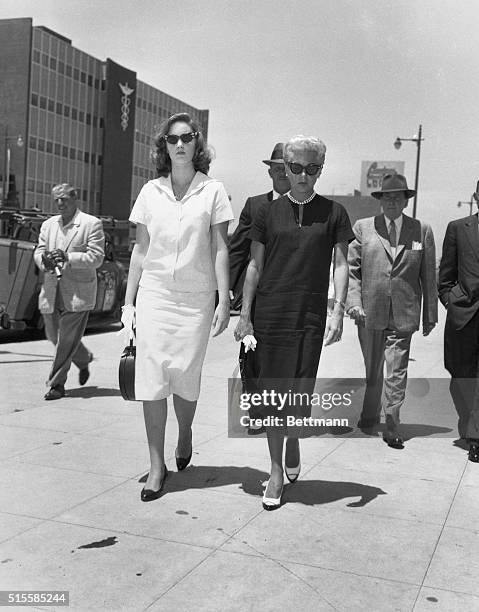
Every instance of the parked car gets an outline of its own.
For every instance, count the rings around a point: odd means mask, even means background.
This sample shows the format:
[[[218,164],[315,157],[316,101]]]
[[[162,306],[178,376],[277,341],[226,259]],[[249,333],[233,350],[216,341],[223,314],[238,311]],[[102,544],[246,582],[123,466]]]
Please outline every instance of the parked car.
[[[14,209],[0,208],[0,329],[11,329],[22,330],[30,328],[39,329],[43,328],[43,320],[38,310],[38,296],[42,282],[42,273],[35,265],[33,256],[42,222],[51,215],[34,211]],[[90,312],[89,325],[102,321],[109,322],[119,321],[126,288],[127,275],[124,264],[118,260],[115,250],[117,226],[124,232],[124,221],[116,222],[110,217],[102,218],[105,234],[105,260],[97,270],[98,288],[95,308]]]

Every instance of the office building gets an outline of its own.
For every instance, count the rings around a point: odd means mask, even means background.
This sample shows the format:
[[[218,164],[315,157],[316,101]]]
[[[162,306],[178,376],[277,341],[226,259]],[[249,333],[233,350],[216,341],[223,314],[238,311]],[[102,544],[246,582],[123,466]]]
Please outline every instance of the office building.
[[[42,26],[33,26],[31,18],[0,20],[0,83],[0,137],[2,143],[0,161],[2,180],[2,204],[28,208],[36,207],[47,212],[55,210],[50,195],[52,185],[67,181],[77,186],[83,210],[98,215],[110,215],[125,220],[141,186],[156,175],[150,156],[155,127],[174,112],[186,111],[199,123],[207,137],[209,114],[138,80],[134,70],[121,66],[110,59],[103,62],[72,46],[71,40]]]

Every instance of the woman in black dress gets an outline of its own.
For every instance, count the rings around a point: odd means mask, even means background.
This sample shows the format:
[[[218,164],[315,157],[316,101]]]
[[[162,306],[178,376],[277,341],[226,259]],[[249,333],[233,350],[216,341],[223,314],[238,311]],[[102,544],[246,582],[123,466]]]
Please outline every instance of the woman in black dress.
[[[271,203],[267,202],[262,206],[250,231],[251,255],[243,290],[243,304],[239,321],[235,331],[235,340],[241,340],[246,335],[253,333],[258,342],[254,356],[255,382],[259,389],[284,393],[313,393],[322,346],[341,340],[345,302],[348,283],[347,249],[349,241],[354,238],[348,215],[342,206],[315,193],[314,186],[322,171],[326,149],[323,142],[314,137],[296,136],[289,140],[284,147],[284,160],[286,172],[291,184],[291,191]],[[284,438],[287,434],[285,468],[288,480],[293,483],[298,477],[301,469],[298,429],[286,427],[286,416],[307,417],[311,415],[311,405],[293,405],[289,403],[278,412],[278,406],[261,405],[262,416],[282,417],[279,425],[266,427],[271,463],[271,474],[263,495],[263,506],[267,511],[280,507],[283,488],[283,452]],[[328,316],[327,305],[330,267],[334,256],[334,283],[335,297],[333,310]],[[251,321],[251,304],[256,294],[254,331]]]

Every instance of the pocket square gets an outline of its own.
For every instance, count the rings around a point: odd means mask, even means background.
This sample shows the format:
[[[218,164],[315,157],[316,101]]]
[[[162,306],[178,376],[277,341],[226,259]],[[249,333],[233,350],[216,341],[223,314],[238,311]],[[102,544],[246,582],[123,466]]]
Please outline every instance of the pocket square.
[[[423,248],[422,243],[417,241],[413,241],[412,244],[412,250],[422,250]]]

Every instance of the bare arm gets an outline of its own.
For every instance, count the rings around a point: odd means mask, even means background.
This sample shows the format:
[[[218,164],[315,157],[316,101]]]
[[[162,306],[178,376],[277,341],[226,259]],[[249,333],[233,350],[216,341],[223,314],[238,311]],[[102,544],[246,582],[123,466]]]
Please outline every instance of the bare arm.
[[[136,241],[131,255],[125,300],[125,305],[134,304],[135,302],[142,270],[143,261],[147,253],[150,241],[150,237],[147,229],[144,224],[138,223],[136,227]]]
[[[325,334],[324,345],[326,346],[340,340],[342,335],[344,310],[348,287],[349,271],[347,258],[348,246],[347,242],[339,242],[334,247],[334,281],[335,299],[333,311],[327,319]]]
[[[256,241],[252,241],[251,246],[251,257],[246,274],[243,289],[243,299],[240,317],[234,333],[235,338],[238,342],[245,336],[249,334],[253,334],[253,327],[251,321],[251,309],[259,280],[263,270],[265,249],[264,244]]]
[[[218,290],[219,300],[218,305],[216,308],[212,324],[213,328],[213,337],[221,334],[228,325],[230,316],[229,309],[230,305],[229,298],[229,263],[227,241],[227,235],[228,221],[216,224],[211,227],[212,237],[212,253]]]

